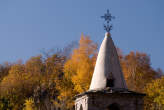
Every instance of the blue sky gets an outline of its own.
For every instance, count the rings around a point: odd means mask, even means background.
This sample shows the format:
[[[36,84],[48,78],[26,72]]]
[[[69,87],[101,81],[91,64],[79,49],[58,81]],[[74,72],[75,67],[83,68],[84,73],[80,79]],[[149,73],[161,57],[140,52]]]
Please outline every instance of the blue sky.
[[[145,52],[150,55],[153,68],[161,67],[164,71],[164,59],[163,61],[164,53],[164,0],[0,0],[0,64],[6,61],[11,62],[15,62],[21,58],[24,62],[31,57],[40,54],[43,49],[47,50],[55,48],[61,48],[72,42],[70,41],[79,40],[81,33],[83,33],[90,36],[92,40],[100,44],[104,37],[103,21],[100,17],[109,9],[112,14],[117,18],[112,21],[114,27],[112,31],[111,30],[112,37],[116,45],[125,53],[132,51],[136,51]]]

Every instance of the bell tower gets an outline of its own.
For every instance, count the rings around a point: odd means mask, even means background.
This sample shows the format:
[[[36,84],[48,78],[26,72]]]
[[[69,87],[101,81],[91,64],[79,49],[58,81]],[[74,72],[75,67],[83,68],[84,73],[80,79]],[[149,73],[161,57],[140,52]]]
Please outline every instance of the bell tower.
[[[76,96],[75,105],[75,110],[143,110],[143,104],[144,106],[143,98],[146,94],[139,93],[132,91],[128,90],[128,89],[126,85],[120,64],[118,55],[115,46],[111,37],[110,30],[112,29],[112,25],[109,24],[111,20],[111,19],[115,18],[109,13],[108,9],[107,12],[102,18],[104,18],[106,23],[104,27],[106,31],[104,39],[100,47],[95,67],[90,86],[89,90]]]

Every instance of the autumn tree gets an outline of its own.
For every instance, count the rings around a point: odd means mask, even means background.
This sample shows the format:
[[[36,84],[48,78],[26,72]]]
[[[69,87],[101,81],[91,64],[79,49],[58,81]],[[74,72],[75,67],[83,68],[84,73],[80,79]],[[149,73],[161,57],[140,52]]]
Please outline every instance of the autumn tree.
[[[40,75],[44,73],[44,65],[42,60],[42,56],[40,55],[38,56],[32,57],[28,60],[27,60],[25,64],[25,68],[27,73],[33,75],[33,76],[38,75]]]
[[[62,105],[61,105],[63,109],[69,109],[74,105],[73,102],[72,98],[77,94],[85,91],[89,89],[89,87],[93,71],[96,58],[97,52],[97,44],[96,44],[92,42],[89,37],[82,35],[80,40],[78,48],[75,48],[72,53],[70,59],[67,60],[64,66],[64,76],[60,82],[60,86],[59,84],[58,89],[60,92],[60,96],[59,94],[58,98]]]
[[[152,81],[152,83],[147,84],[145,88],[145,91],[147,95],[145,98],[145,110],[164,110],[164,77],[162,77],[158,79]]]
[[[79,43],[79,47],[76,49],[74,49],[73,53],[70,59],[66,62],[64,70],[66,75],[70,75],[66,77],[71,77],[71,79],[74,85],[74,90],[78,92],[79,93],[83,92],[88,90],[89,88],[90,83],[93,71],[97,53],[97,44],[93,43],[93,42],[90,38],[86,36],[86,37],[82,35],[80,40]]]
[[[147,54],[138,52],[134,53],[136,52],[130,52],[129,54],[122,57],[120,61],[121,61],[121,63],[122,67],[126,82],[127,82],[128,88],[135,91],[141,92],[145,91],[143,89],[147,83],[149,83],[158,76],[158,72],[154,70],[151,66],[150,62],[150,58]]]
[[[25,63],[27,64],[17,63],[12,65],[10,71],[9,69],[9,73],[6,77],[5,76],[1,82],[0,87],[0,91],[3,96],[8,97],[9,97],[10,101],[14,104],[14,109],[19,109],[23,107],[24,100],[27,98],[32,96],[33,94],[34,89],[39,83],[39,74],[41,74],[42,68],[43,63],[42,65],[41,57],[39,56],[40,57],[36,56],[38,57],[33,57],[29,60]]]
[[[72,110],[74,105],[73,98],[75,95],[76,94],[78,94],[73,90],[74,88],[74,86],[71,80],[65,76],[60,79],[56,81],[58,81],[58,82],[56,87],[59,93],[56,100],[53,101],[53,102],[56,107],[61,109],[62,110]]]
[[[2,79],[9,74],[9,71],[11,67],[11,64],[7,62],[3,63],[5,64],[0,64],[0,83]]]
[[[26,83],[27,83],[26,80],[27,77],[26,76],[24,73],[26,72],[24,71],[25,69],[23,64],[16,64],[12,66],[9,72],[8,76],[4,77],[2,81],[0,86],[1,94],[6,97],[9,97],[10,101],[15,104],[15,108],[16,106],[15,110],[18,106],[21,108],[21,104],[23,103],[25,95],[27,92],[28,87],[25,87]]]
[[[24,63],[18,63],[10,64],[8,63],[0,65],[0,109],[5,110],[20,110],[24,108],[24,110],[31,110],[35,109],[42,110],[48,110],[52,108],[56,109],[60,108],[60,110],[73,110],[74,103],[73,100],[74,96],[78,94],[88,90],[92,76],[97,55],[97,44],[95,43],[87,36],[82,35],[78,44],[78,46],[73,43],[66,48],[62,49],[54,54],[48,54],[44,57],[41,55],[32,57]],[[139,52],[131,52],[125,56],[122,52],[121,49],[117,48],[118,53],[125,78],[129,89],[139,92],[145,92],[149,95],[145,98],[146,110],[153,110],[155,106],[159,110],[163,109],[164,102],[163,87],[164,82],[163,73],[160,69],[155,70],[151,67],[150,58],[147,54]]]
[[[44,74],[42,75],[41,84],[36,87],[38,88],[35,88],[34,93],[34,99],[37,105],[37,108],[41,110],[45,110],[45,109],[49,110],[53,105],[52,104],[56,99],[58,95],[58,91],[56,86],[58,85],[59,79],[61,79],[63,75],[63,66],[65,61],[65,57],[58,54],[53,54],[52,56],[48,56],[44,61]]]

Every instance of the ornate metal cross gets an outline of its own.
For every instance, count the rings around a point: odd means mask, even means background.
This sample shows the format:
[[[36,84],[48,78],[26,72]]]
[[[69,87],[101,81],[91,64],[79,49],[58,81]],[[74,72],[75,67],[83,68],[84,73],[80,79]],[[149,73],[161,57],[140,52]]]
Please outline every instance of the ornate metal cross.
[[[109,11],[108,9],[106,14],[103,14],[105,15],[100,17],[104,19],[105,19],[105,20],[107,24],[104,24],[104,29],[108,32],[110,32],[111,28],[112,30],[112,25],[109,25],[109,22],[113,19],[115,19],[115,17],[110,14]]]

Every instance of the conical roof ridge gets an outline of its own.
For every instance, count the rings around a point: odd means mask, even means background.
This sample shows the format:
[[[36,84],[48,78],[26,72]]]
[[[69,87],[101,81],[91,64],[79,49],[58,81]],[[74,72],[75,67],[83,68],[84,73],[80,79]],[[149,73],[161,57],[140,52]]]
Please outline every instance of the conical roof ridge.
[[[111,86],[113,86],[110,88],[126,89],[128,89],[127,88],[122,71],[119,60],[118,54],[112,39],[110,35],[111,34],[107,32],[105,35],[104,39],[100,47],[96,63],[90,87],[90,90],[104,89],[110,85]],[[113,82],[113,85],[110,84],[111,78]]]

